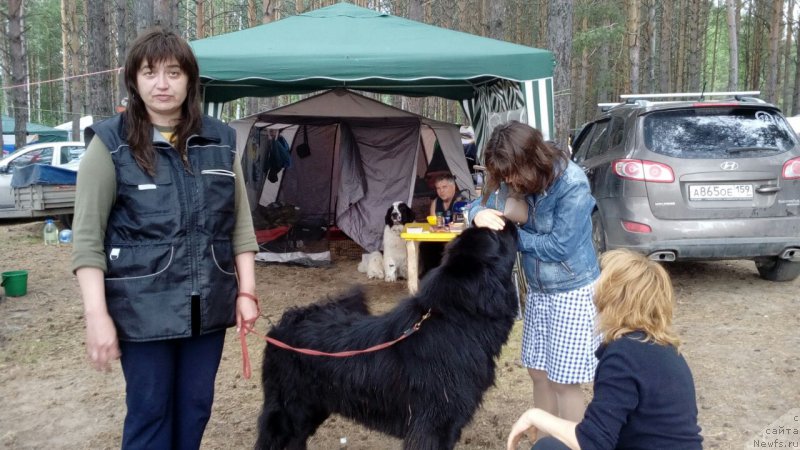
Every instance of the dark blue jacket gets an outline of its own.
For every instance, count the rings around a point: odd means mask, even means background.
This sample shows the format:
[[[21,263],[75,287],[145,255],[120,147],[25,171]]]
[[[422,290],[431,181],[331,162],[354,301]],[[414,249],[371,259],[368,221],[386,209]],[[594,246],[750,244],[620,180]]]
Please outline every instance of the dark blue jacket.
[[[566,292],[589,285],[599,276],[599,267],[591,239],[591,214],[595,204],[587,179],[581,168],[570,161],[567,167],[544,193],[525,195],[528,206],[528,221],[519,227],[519,247],[528,284],[538,292],[551,293]],[[489,196],[486,207],[503,211],[508,187],[502,183],[500,191]],[[473,218],[483,207],[479,198],[470,207],[469,217]]]
[[[118,115],[87,128],[86,143],[94,136],[102,140],[111,153],[116,172],[117,186],[116,199],[109,217],[104,242],[108,265],[105,281],[107,307],[122,341],[145,341],[192,336],[192,296],[200,299],[195,308],[200,323],[193,326],[201,334],[226,328],[235,324],[235,308],[237,281],[235,273],[232,234],[235,224],[235,180],[233,172],[235,157],[235,132],[220,121],[204,115],[201,132],[188,139],[188,160],[192,171],[186,170],[177,151],[155,129],[156,173],[153,178],[139,168],[127,143],[123,115]]]
[[[636,331],[600,347],[596,353],[599,360],[595,378],[593,399],[588,405],[584,418],[575,429],[581,450],[610,449],[640,449],[701,450],[702,446],[693,378],[687,363],[674,347],[643,342],[644,334]]]

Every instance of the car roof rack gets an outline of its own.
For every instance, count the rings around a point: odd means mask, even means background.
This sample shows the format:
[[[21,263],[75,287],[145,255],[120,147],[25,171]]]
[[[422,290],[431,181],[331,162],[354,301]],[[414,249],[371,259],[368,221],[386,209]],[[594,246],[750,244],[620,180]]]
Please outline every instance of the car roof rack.
[[[634,94],[623,94],[619,96],[624,102],[613,102],[597,103],[602,112],[606,112],[616,107],[627,105],[646,106],[658,104],[663,104],[676,103],[693,99],[698,101],[702,101],[709,97],[726,97],[731,98],[737,101],[748,102],[766,103],[765,101],[757,97],[761,91],[728,91],[726,92],[696,92],[674,93]],[[649,99],[673,99],[671,100],[654,101]]]

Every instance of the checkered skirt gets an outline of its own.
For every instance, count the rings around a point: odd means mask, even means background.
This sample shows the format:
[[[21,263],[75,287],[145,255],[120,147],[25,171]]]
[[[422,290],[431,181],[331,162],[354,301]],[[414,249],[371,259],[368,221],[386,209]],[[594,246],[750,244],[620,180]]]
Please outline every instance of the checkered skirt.
[[[595,334],[595,321],[596,311],[593,301],[593,283],[568,292],[549,294],[537,292],[529,287],[529,291],[525,308],[521,358],[524,367],[545,371],[551,381],[564,384],[586,383],[593,380],[597,364],[597,360],[594,353],[600,343],[600,337]]]

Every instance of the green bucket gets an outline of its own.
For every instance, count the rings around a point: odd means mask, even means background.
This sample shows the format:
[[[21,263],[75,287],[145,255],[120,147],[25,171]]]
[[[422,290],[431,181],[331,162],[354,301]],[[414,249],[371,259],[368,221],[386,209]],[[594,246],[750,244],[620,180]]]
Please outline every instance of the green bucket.
[[[2,281],[0,285],[5,288],[5,295],[12,297],[17,297],[26,295],[27,291],[27,280],[28,272],[24,270],[4,272],[2,274]]]

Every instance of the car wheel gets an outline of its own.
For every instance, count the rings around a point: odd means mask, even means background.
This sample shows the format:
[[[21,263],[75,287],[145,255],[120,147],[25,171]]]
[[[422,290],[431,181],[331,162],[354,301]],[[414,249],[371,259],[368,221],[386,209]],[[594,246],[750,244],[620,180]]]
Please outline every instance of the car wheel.
[[[761,278],[771,281],[791,281],[800,276],[800,262],[794,262],[774,257],[755,258],[755,264]]]
[[[592,242],[598,258],[600,254],[606,251],[606,242],[604,229],[599,211],[600,210],[596,210],[591,214],[592,226]]]

